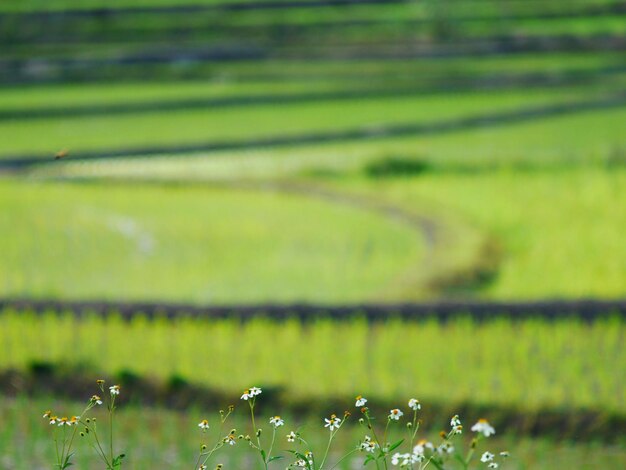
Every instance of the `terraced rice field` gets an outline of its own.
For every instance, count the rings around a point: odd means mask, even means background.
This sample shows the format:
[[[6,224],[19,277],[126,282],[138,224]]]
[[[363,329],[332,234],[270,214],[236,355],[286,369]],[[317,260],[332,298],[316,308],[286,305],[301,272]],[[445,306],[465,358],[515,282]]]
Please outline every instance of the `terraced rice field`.
[[[624,416],[624,323],[610,312],[590,323],[574,320],[511,319],[368,323],[364,319],[336,322],[323,318],[324,305],[367,302],[407,302],[444,299],[522,300],[562,298],[622,298],[626,279],[626,256],[621,235],[626,224],[626,79],[624,3],[616,1],[370,1],[366,2],[190,0],[183,5],[167,0],[26,1],[0,4],[0,297],[227,304],[315,302],[321,304],[319,321],[156,319],[62,315],[11,311],[0,312],[0,372],[29,380],[40,370],[79,370],[86,374],[146,378],[164,384],[190,384],[236,397],[253,382],[297,403],[329,403],[363,393],[386,404],[415,395],[441,413],[432,426],[445,425],[456,406],[541,422],[534,432],[550,431],[551,438],[523,436],[531,428],[509,418],[511,437],[499,429],[495,447],[508,447],[514,456],[507,468],[623,468],[626,458],[620,438],[607,437]],[[120,418],[133,469],[176,466],[181,460],[193,462],[200,409],[184,413],[129,405]],[[0,402],[0,469],[43,468],[51,459],[46,427],[33,410],[74,406],[51,397],[19,396]],[[253,468],[238,448],[223,459],[228,468]],[[323,437],[309,417],[286,416],[313,430],[315,446]],[[585,442],[558,442],[558,437],[579,435]],[[76,466],[89,469],[93,464],[81,454]],[[572,427],[556,430],[554,415]],[[19,390],[19,379],[2,390]]]

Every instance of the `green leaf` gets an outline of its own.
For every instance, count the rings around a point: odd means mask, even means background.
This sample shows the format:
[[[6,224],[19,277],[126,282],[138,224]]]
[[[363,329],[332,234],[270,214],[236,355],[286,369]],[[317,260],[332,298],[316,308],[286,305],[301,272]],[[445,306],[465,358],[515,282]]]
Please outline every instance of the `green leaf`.
[[[121,469],[122,464],[122,460],[125,458],[125,454],[120,454],[119,456],[115,457],[112,461],[112,466],[113,470],[117,470]]]
[[[396,449],[397,448],[404,442],[404,439],[402,439],[398,441],[390,446],[388,452],[389,453]]]
[[[271,457],[268,461],[268,463],[273,461],[276,460],[282,459],[285,457],[279,456],[273,456],[275,457]]]
[[[443,466],[436,460],[435,459],[431,459],[430,462],[439,470],[444,470]]]
[[[265,462],[266,459],[266,452],[262,449],[260,449],[260,452],[262,457]]]

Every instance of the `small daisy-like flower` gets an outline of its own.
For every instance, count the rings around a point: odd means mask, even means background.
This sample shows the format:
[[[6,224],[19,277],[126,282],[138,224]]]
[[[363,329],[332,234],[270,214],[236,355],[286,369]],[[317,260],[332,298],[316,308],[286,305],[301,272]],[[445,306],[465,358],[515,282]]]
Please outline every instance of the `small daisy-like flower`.
[[[120,386],[118,385],[114,385],[109,387],[110,392],[112,396],[115,396],[120,394]]]
[[[203,430],[207,430],[209,429],[209,425],[208,420],[204,419],[197,425]]]
[[[102,405],[103,401],[102,403],[101,397],[97,395],[93,395],[90,400],[93,403],[97,405]]]
[[[463,425],[457,425],[456,427],[455,425],[452,429],[453,434],[458,435],[462,434]]]
[[[434,450],[434,445],[426,440],[423,439],[419,441],[418,442],[414,448],[413,451],[414,454],[423,455],[426,449],[433,450]]]
[[[80,417],[81,416],[72,416],[72,418],[68,420],[67,425],[70,426],[78,424]]]
[[[255,387],[251,387],[249,390],[251,396],[253,396],[253,397],[261,394],[262,392],[261,388]]]
[[[485,437],[489,437],[490,435],[495,434],[495,429],[489,424],[487,420],[483,419],[479,419],[477,423],[476,423],[472,426],[471,430],[475,432],[482,433]]]
[[[52,416],[52,412],[51,410],[47,410],[43,415],[43,418],[50,418]]]
[[[207,466],[203,464],[201,465],[200,466],[198,470],[206,470],[207,468]]]
[[[419,410],[421,409],[421,405],[418,399],[413,398],[409,400],[408,404],[409,408],[415,411]]]
[[[487,451],[482,454],[481,459],[480,457],[481,462],[489,462],[493,460],[495,455]]]
[[[451,419],[450,424],[450,426],[454,428],[455,427],[461,425],[461,422],[458,415],[454,415]]]
[[[388,418],[394,420],[399,420],[402,415],[403,417],[403,413],[401,410],[397,409],[391,409]]]
[[[489,468],[495,469],[499,467],[498,463],[494,462],[492,462],[487,465],[488,469]]]
[[[68,419],[67,417],[63,417],[59,419],[58,420],[58,426],[61,426],[66,425],[70,426],[70,424],[68,424]]]
[[[450,454],[454,452],[454,446],[453,446],[449,443],[444,443],[437,447],[437,452],[441,455]]]
[[[52,425],[57,424],[57,423],[59,420],[57,416],[50,416],[49,419],[49,424]]]
[[[359,394],[356,398],[356,401],[355,406],[358,407],[362,407],[366,404],[368,400],[360,395]]]
[[[335,429],[337,429],[340,427],[341,419],[339,418],[334,414],[332,414],[330,418],[326,418],[325,421],[326,422],[325,427],[328,427],[331,432]]]
[[[223,441],[229,445],[234,446],[236,443],[236,438],[234,434],[229,434]]]
[[[508,458],[510,455],[511,454],[507,451],[503,451],[499,453],[500,456],[504,458]]]
[[[401,467],[406,467],[412,464],[412,455],[408,453],[400,454],[402,453],[397,453],[392,456],[392,464],[396,466],[398,465]]]
[[[377,444],[371,440],[370,436],[366,435],[364,438],[363,442],[360,444],[360,448],[362,451],[369,452],[373,453],[375,450],[377,446]]]
[[[271,418],[270,418],[269,422],[276,428],[281,426],[284,425],[284,420],[279,416],[275,416]]]
[[[287,441],[290,442],[295,442],[295,441],[297,437],[296,433],[293,431],[292,431],[288,434],[287,435]]]
[[[243,400],[247,400],[253,397],[253,396],[251,393],[250,389],[246,389],[242,395],[241,398]]]

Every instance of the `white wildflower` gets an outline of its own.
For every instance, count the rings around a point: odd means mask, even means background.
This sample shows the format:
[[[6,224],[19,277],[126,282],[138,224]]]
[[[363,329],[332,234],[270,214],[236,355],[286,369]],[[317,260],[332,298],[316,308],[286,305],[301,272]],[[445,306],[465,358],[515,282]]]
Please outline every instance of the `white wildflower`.
[[[495,429],[489,424],[487,420],[483,419],[479,419],[477,423],[472,426],[471,430],[475,432],[482,433],[485,437],[489,437],[490,435],[495,434]]]
[[[409,408],[415,411],[419,410],[421,409],[421,405],[419,401],[420,400],[414,399],[416,398],[411,398],[408,403]]]
[[[284,420],[279,416],[275,416],[271,418],[270,418],[269,422],[276,428],[281,426],[284,425]]]
[[[341,419],[339,418],[334,414],[332,414],[330,418],[326,418],[325,421],[326,422],[325,427],[328,427],[331,432],[335,429],[337,429],[340,427]]]
[[[209,425],[208,420],[204,419],[197,425],[203,430],[207,430],[209,429]]]

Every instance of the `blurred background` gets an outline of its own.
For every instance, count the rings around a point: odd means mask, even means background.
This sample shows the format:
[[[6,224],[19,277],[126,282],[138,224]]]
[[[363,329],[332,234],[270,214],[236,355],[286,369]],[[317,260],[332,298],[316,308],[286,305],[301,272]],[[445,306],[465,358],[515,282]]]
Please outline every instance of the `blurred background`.
[[[505,468],[624,468],[626,464],[625,313],[626,243],[626,1],[607,0],[0,0],[0,469],[49,468],[53,449],[40,416],[48,408],[78,409],[99,376],[123,383],[125,441],[130,468],[181,467],[177,462],[194,460],[197,418],[238,399],[244,387],[264,386],[265,414],[282,413],[316,433],[322,414],[352,408],[354,395],[364,394],[384,410],[418,396],[423,404],[427,435],[446,426],[452,413],[460,413],[465,425],[482,416],[497,425],[496,445],[514,454]],[[232,468],[254,468],[235,451],[220,460]],[[84,449],[77,467],[94,468]],[[150,419],[150,432],[136,422]]]

